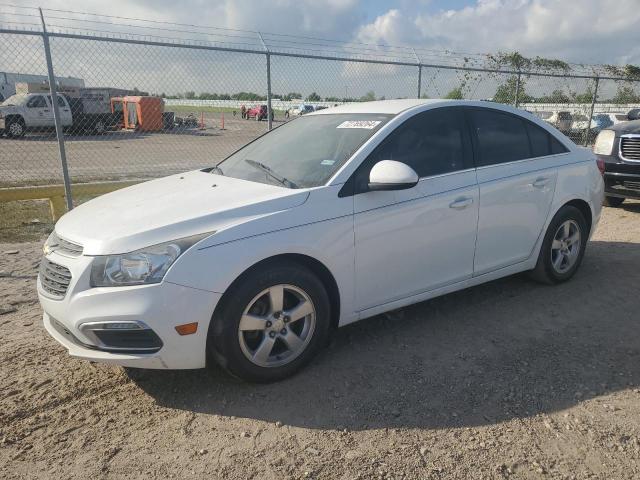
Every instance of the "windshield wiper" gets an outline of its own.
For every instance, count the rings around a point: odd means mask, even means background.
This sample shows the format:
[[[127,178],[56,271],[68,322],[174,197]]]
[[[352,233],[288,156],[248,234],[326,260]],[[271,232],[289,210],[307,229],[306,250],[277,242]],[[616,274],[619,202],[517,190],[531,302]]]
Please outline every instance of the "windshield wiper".
[[[245,159],[245,162],[256,168],[257,168],[273,178],[281,184],[286,187],[295,189],[299,188],[298,185],[273,171],[271,168],[264,164],[251,159]]]
[[[220,167],[216,165],[211,169],[210,173],[218,174],[224,176],[224,173]]]

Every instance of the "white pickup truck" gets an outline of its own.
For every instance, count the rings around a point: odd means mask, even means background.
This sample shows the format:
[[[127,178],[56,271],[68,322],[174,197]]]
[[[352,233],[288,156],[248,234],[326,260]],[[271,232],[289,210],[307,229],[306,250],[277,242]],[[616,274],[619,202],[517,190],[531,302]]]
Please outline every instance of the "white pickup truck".
[[[55,128],[51,95],[39,93],[14,94],[0,104],[0,134],[4,132],[9,137],[15,138],[22,137],[28,130],[49,130]],[[72,99],[71,104],[65,95],[58,94],[57,98],[62,127],[75,133],[82,132],[87,132],[99,134],[112,127],[120,114],[114,114],[109,111],[101,113],[84,113],[83,99]]]

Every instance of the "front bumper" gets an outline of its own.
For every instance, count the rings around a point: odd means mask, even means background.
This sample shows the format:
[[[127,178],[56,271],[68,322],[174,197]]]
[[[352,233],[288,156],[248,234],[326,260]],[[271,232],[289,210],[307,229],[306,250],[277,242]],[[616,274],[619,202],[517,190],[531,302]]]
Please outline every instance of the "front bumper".
[[[636,199],[640,199],[640,174],[635,174],[619,172],[609,172],[605,171],[604,179],[605,183],[605,195],[615,197]]]
[[[640,162],[625,161],[619,158],[617,149],[610,155],[599,155],[598,157],[604,162],[605,168],[604,176],[605,190],[605,195],[615,197],[640,199]]]
[[[91,288],[89,282],[91,258],[83,256],[72,258],[54,252],[45,257],[50,261],[66,267],[72,274],[67,292],[62,299],[54,298],[44,290],[39,277],[37,284],[39,300],[44,311],[43,322],[49,334],[66,348],[70,355],[88,360],[131,367],[162,369],[184,369],[201,368],[206,365],[206,339],[211,316],[221,295],[217,293],[196,289],[168,282],[151,285],[125,287]],[[152,329],[162,342],[160,350],[153,353],[124,353],[101,350],[94,339],[82,332],[82,325],[94,322],[127,322],[131,321],[142,322]],[[198,328],[195,334],[182,336],[175,331],[175,326],[198,321]]]

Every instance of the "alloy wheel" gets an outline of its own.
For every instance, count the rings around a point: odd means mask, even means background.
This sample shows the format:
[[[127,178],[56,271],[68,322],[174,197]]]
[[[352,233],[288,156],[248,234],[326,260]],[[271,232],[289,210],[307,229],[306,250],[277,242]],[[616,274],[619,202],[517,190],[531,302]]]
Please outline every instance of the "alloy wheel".
[[[551,260],[554,270],[558,273],[565,273],[573,267],[578,259],[581,247],[581,232],[578,223],[574,220],[569,219],[561,224],[555,234],[551,246]]]
[[[11,136],[20,137],[23,133],[23,129],[22,125],[18,122],[13,122],[9,127],[9,132]]]
[[[304,351],[312,339],[316,324],[316,312],[315,307],[309,295],[303,290],[296,286],[285,284],[278,284],[264,290],[254,297],[245,309],[239,323],[238,330],[238,335],[240,347],[246,358],[252,363],[261,367],[279,367],[290,363]]]

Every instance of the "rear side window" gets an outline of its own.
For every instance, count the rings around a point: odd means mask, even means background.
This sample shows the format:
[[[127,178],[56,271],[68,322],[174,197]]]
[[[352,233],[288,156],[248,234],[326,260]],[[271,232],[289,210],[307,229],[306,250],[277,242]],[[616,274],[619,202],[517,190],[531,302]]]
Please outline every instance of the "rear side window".
[[[551,145],[551,154],[557,154],[564,153],[568,152],[568,149],[555,138],[554,137],[550,135]]]
[[[525,159],[532,157],[527,130],[523,120],[517,116],[487,109],[474,109],[470,112],[474,132],[476,136],[478,149],[478,166],[483,166],[503,163]]]

